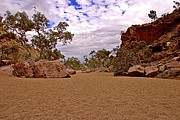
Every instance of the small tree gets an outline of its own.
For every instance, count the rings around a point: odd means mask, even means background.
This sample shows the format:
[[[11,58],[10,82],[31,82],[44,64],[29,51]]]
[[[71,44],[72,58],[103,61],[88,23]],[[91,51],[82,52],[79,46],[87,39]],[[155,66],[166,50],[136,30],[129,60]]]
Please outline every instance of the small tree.
[[[155,21],[157,18],[157,16],[156,11],[153,10],[152,9],[148,15],[149,17],[150,18]]]
[[[175,5],[172,7],[175,9],[179,9],[180,7],[180,2],[174,1],[173,1]]]

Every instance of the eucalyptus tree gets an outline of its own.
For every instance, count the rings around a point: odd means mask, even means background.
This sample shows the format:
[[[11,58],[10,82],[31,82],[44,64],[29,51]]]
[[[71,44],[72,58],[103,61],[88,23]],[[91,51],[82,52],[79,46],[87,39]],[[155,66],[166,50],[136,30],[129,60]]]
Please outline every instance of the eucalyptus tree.
[[[31,31],[33,28],[33,24],[31,20],[25,12],[17,12],[17,13],[13,15],[10,11],[6,11],[6,14],[3,16],[5,16],[3,22],[3,27],[5,30],[9,30],[10,32],[15,33],[18,37],[18,38],[22,43],[22,44],[29,41],[27,39],[26,36],[26,32]]]
[[[71,57],[66,60],[65,61],[64,65],[69,68],[76,70],[80,70],[81,68],[81,64],[80,60],[76,57]]]
[[[157,18],[157,16],[156,11],[153,10],[152,9],[148,15],[148,17],[154,20],[154,22]]]
[[[68,27],[68,24],[65,22],[59,22],[59,24],[53,28],[47,28],[49,21],[45,16],[45,15],[40,12],[37,12],[37,13],[33,15],[34,31],[35,29],[36,35],[34,35],[32,40],[32,44],[35,48],[39,50],[40,54],[40,59],[59,59],[60,57],[60,52],[59,54],[56,48],[57,42],[62,42],[64,46],[65,45],[71,42],[73,37],[73,33],[72,35],[70,31],[69,33],[66,28]],[[59,56],[53,57],[54,53]]]

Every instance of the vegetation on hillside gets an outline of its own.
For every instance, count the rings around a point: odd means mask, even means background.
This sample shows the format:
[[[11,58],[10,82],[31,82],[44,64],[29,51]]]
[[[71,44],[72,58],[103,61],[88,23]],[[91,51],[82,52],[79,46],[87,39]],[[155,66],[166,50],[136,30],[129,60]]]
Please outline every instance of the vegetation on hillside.
[[[3,22],[1,26],[0,36],[1,42],[0,48],[1,50],[1,60],[6,59],[11,60],[12,63],[14,63],[22,60],[21,58],[20,60],[19,54],[25,53],[23,52],[26,51],[24,56],[25,56],[24,60],[31,59],[34,53],[34,51],[32,54],[32,49],[36,51],[39,54],[35,54],[38,56],[34,59],[36,60],[45,59],[50,60],[54,60],[62,58],[63,56],[60,51],[56,48],[57,42],[62,42],[64,46],[65,45],[71,42],[73,37],[73,34],[66,29],[69,25],[65,22],[61,22],[56,26],[52,28],[48,28],[49,21],[45,16],[45,15],[40,12],[36,12],[30,20],[29,16],[24,12],[17,12],[17,13],[13,15],[10,11],[6,11],[6,13],[4,16]],[[31,43],[28,42],[27,35],[26,33],[30,31],[35,33],[34,34],[30,39]],[[13,56],[13,60],[12,58],[11,56]]]

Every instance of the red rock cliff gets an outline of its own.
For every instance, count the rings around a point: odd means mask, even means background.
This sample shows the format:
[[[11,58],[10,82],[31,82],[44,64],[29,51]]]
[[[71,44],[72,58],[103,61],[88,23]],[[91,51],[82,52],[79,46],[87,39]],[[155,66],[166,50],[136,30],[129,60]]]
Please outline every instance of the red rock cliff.
[[[165,34],[170,32],[171,31],[179,25],[180,25],[180,9],[176,9],[178,10],[175,10],[170,14],[165,15],[154,22],[146,24],[140,25],[134,25],[128,28],[126,32],[122,34],[121,41],[122,39],[122,46],[127,46],[133,41],[145,41],[149,43],[151,43],[158,39]]]

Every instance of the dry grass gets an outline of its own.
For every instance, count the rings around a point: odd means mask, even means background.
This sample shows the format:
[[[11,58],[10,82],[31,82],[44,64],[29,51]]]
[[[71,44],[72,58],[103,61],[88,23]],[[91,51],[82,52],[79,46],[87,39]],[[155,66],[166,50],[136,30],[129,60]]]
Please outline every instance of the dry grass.
[[[180,81],[176,80],[170,80],[154,79],[146,78],[114,77],[109,73],[91,73],[87,74],[83,73],[79,73],[71,78],[61,79],[32,79],[18,78],[11,76],[0,74],[0,120],[69,120],[79,120],[77,119],[92,120],[98,119],[103,120],[180,120]]]

